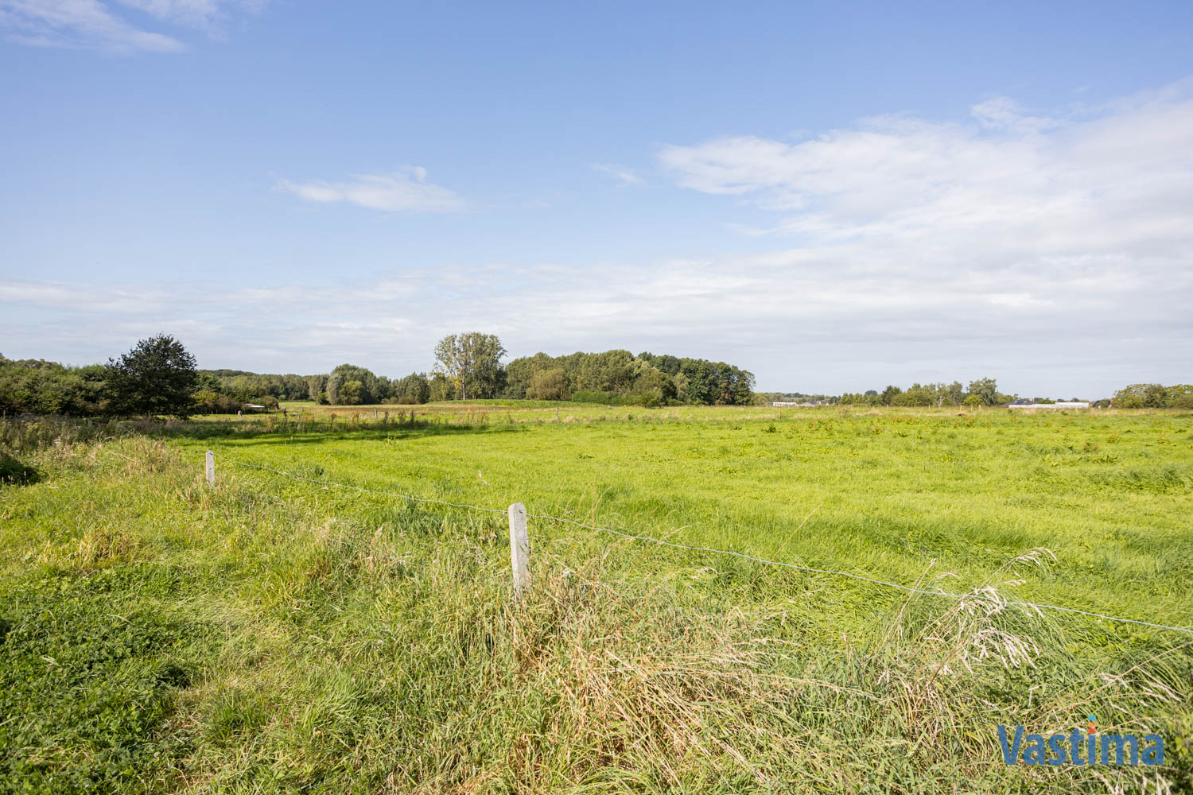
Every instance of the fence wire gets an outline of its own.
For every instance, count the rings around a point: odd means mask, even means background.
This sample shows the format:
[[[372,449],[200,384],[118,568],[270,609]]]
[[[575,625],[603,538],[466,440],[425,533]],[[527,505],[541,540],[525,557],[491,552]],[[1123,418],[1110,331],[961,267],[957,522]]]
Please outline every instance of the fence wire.
[[[793,563],[770,560],[735,551],[677,543],[654,537],[627,533],[613,528],[591,524],[568,518],[544,514],[527,513],[527,518],[553,521],[597,532],[607,533],[624,539],[689,551],[734,557],[765,565],[857,580],[913,594],[958,599],[993,600],[990,596],[979,593],[959,594],[945,591],[919,588],[843,571],[798,565]],[[508,510],[420,497],[402,493],[379,490],[299,475],[265,466],[242,461],[219,454],[219,458],[237,466],[265,471],[292,479],[330,487],[344,488],[370,494],[402,499],[417,503],[431,504],[495,514],[507,514]],[[1066,606],[1013,600],[999,600],[999,604],[1032,609],[1072,613],[1119,623],[1129,624],[1193,635],[1193,629],[1103,614]]]

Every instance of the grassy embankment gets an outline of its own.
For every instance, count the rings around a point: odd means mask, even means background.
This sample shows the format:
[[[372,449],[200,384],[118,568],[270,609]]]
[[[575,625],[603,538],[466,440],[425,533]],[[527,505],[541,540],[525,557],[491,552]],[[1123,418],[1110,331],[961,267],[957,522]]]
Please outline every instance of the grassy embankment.
[[[1074,616],[907,595],[851,580],[631,542],[543,520],[531,521],[535,588],[519,605],[510,602],[505,518],[319,486],[229,464],[233,458],[317,478],[499,508],[519,499],[533,512],[575,517],[644,534],[958,592],[991,585],[1001,594],[1193,627],[1193,418],[1182,413],[1013,417],[1004,412],[851,414],[762,410],[582,409],[584,413],[517,408],[480,419],[474,408],[385,427],[193,423],[158,437],[37,444],[32,430],[6,428],[4,443],[37,477],[0,488],[0,787],[50,791],[412,791],[952,791],[1106,791],[1108,786],[1193,785],[1193,637]],[[1079,725],[1091,711],[1105,730],[1159,732],[1167,739],[1165,769],[1004,768],[994,732],[998,722],[1048,732]],[[202,483],[202,449],[221,454],[215,490]]]

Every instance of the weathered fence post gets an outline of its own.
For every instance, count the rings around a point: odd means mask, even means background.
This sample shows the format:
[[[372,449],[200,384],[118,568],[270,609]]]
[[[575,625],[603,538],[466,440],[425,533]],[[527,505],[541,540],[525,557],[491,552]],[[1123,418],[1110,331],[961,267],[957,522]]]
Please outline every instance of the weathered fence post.
[[[511,561],[515,593],[520,594],[529,584],[529,557],[530,551],[527,530],[527,519],[526,510],[523,504],[519,502],[511,505],[508,510],[510,533]]]
[[[209,486],[215,486],[215,474],[214,455],[212,450],[206,450],[206,478]]]

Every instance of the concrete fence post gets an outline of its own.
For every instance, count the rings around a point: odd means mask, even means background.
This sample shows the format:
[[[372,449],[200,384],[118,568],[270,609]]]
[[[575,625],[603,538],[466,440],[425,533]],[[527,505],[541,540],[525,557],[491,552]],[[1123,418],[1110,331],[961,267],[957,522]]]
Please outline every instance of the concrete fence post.
[[[526,510],[523,504],[519,502],[511,505],[508,510],[510,533],[511,563],[515,593],[519,595],[529,584],[530,577],[529,570],[529,558],[530,552],[527,529],[527,517]]]
[[[215,486],[215,476],[214,453],[210,450],[206,450],[206,478],[209,486]]]

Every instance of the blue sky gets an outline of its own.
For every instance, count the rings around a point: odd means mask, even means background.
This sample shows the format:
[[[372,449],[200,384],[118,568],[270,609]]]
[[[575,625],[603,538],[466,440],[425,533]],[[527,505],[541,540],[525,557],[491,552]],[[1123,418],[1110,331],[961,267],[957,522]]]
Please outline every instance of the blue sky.
[[[391,376],[430,368],[433,343],[446,333],[475,329],[498,333],[513,356],[618,347],[724,359],[754,371],[761,389],[835,392],[992,375],[1018,393],[1098,397],[1132,381],[1193,382],[1193,3],[461,4],[200,0],[0,0],[0,353],[81,363],[104,360],[157,330],[181,337],[205,366],[310,373],[350,360]]]

